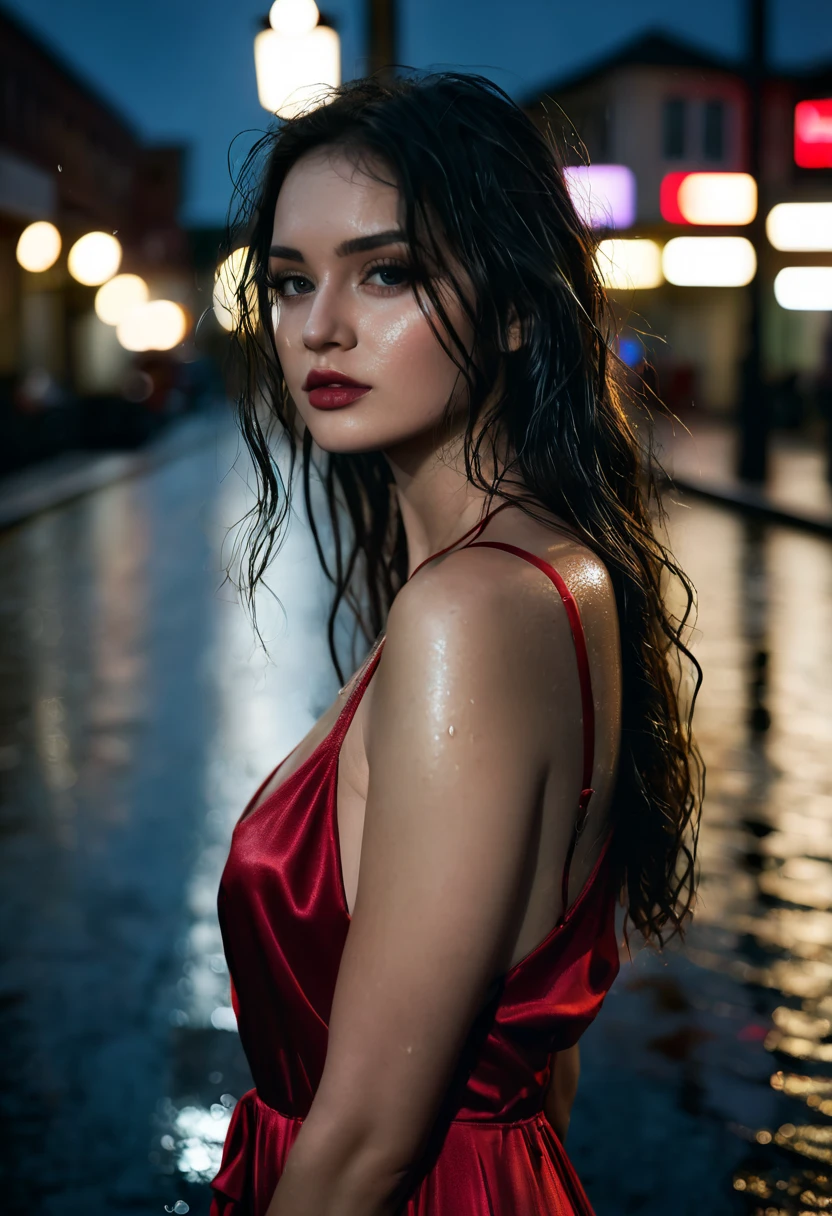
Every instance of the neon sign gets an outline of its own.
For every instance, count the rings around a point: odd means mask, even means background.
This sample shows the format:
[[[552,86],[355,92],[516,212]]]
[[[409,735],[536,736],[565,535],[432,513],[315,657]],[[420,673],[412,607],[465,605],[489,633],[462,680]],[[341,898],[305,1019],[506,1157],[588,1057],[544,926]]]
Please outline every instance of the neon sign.
[[[634,172],[627,166],[616,164],[592,164],[587,166],[569,166],[564,169],[564,176],[570,196],[576,209],[584,222],[594,228],[602,227],[619,229],[629,227],[635,222],[636,206],[636,184]]]
[[[681,184],[689,173],[676,171],[666,174],[661,181],[660,192],[660,211],[663,219],[670,223],[677,224],[684,224],[688,223],[679,206],[678,197]]]
[[[663,218],[670,223],[696,225],[744,225],[753,221],[757,208],[757,187],[754,178],[747,173],[727,172],[671,172],[663,178],[660,189],[660,210]]]
[[[794,141],[794,158],[797,165],[806,168],[832,168],[832,99],[804,100],[795,106]]]

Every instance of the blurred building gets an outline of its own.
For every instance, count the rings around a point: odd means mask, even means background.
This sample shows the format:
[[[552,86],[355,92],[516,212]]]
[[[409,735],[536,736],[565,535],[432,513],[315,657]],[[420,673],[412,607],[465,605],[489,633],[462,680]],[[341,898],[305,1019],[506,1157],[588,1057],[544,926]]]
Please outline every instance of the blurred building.
[[[0,9],[0,375],[0,472],[95,436],[120,411],[152,398],[152,391],[135,387],[136,356],[119,344],[114,327],[99,320],[94,308],[96,288],[76,281],[67,270],[67,252],[78,238],[94,230],[116,235],[124,250],[119,272],[140,274],[149,285],[151,298],[166,298],[190,307],[189,244],[179,222],[185,150],[181,146],[145,147],[131,125],[53,52],[15,18]],[[18,239],[29,223],[46,220],[57,226],[63,247],[56,263],[37,274],[23,269],[15,258]]]
[[[696,226],[671,221],[661,193],[675,181],[670,174],[749,171],[749,96],[742,63],[717,57],[662,33],[647,33],[577,74],[557,80],[523,105],[539,127],[548,127],[565,151],[568,164],[626,165],[635,177],[634,206],[622,230],[607,233],[612,237],[648,237],[662,246],[676,236],[747,235],[742,225]],[[665,281],[655,288],[613,293],[625,333],[624,351],[633,360],[642,349],[658,372],[662,395],[676,411],[691,403],[717,413],[729,413],[737,402],[748,302],[743,287],[678,286]],[[757,269],[767,285],[764,324],[766,373],[774,394],[775,422],[800,423],[822,370],[831,314],[827,311],[789,311],[778,305],[771,287],[776,273],[786,265],[832,265],[832,253],[782,253],[767,244]],[[832,64],[805,73],[769,74],[763,91],[763,143],[758,205],[766,212],[779,202],[832,201],[832,169],[801,169],[794,159],[795,105],[804,98],[832,98]]]

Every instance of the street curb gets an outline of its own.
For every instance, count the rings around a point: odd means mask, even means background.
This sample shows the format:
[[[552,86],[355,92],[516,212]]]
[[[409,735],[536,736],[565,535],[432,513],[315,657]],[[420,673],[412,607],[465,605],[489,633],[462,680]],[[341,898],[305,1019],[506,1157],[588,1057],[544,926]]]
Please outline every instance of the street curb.
[[[212,440],[216,441],[221,433],[221,423],[229,407],[214,405],[195,414],[187,414],[180,420],[172,420],[161,434],[144,446],[132,452],[108,451],[98,453],[75,451],[27,467],[0,481],[0,534],[20,525],[36,515],[60,506],[121,480],[146,473]]]
[[[683,477],[669,476],[662,479],[666,487],[701,497],[709,501],[735,509],[766,522],[797,528],[818,535],[832,538],[832,515],[808,511],[800,512],[776,504],[765,493],[750,486],[727,486],[723,483],[689,480]]]

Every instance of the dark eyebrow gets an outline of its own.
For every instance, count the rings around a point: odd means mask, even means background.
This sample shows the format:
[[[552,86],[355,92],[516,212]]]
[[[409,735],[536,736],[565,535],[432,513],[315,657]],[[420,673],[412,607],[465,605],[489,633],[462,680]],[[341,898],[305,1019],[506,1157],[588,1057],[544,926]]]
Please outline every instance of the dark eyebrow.
[[[392,229],[356,238],[352,238],[344,241],[336,247],[335,252],[338,257],[344,257],[355,253],[364,252],[382,246],[395,243],[407,243],[406,233],[399,229]],[[278,257],[302,263],[305,261],[300,250],[291,247],[279,245],[273,245],[270,250],[269,257]]]

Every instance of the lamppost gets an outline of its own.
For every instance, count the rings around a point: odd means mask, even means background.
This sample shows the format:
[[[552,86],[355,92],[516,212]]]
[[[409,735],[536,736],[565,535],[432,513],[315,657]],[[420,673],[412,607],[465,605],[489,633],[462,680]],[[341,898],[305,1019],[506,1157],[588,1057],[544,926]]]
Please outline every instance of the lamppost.
[[[255,37],[254,50],[258,97],[263,108],[280,118],[289,118],[324,101],[329,91],[341,83],[340,44],[339,34],[321,15],[314,0],[274,0],[264,27]]]
[[[766,251],[765,218],[767,212],[762,145],[762,112],[766,65],[766,34],[767,0],[747,0],[749,47],[746,76],[749,113],[749,150],[748,171],[758,184],[758,206],[748,234],[757,256],[757,272],[747,287],[749,309],[746,352],[742,367],[739,410],[739,442],[737,472],[740,479],[754,483],[764,483],[767,474],[770,421],[770,406],[764,372],[763,334],[764,284]]]
[[[369,74],[377,74],[382,78],[393,75],[392,65],[396,63],[396,44],[397,36],[395,0],[368,0],[367,9],[369,57]]]

